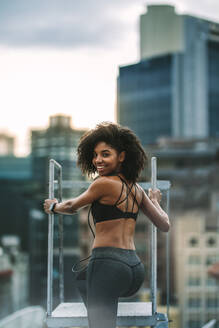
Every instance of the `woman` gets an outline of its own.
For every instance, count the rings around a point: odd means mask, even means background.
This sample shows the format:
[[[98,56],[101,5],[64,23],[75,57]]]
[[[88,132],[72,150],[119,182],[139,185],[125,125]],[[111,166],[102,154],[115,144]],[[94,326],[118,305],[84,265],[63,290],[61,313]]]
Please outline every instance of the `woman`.
[[[97,173],[97,177],[86,191],[76,198],[59,203],[55,200],[45,199],[44,208],[46,213],[72,214],[81,207],[91,204],[91,210],[96,228],[96,233],[87,272],[87,299],[83,298],[88,314],[89,328],[111,328],[116,327],[117,307],[119,297],[128,297],[137,292],[143,283],[145,275],[144,267],[136,252],[134,242],[134,232],[139,209],[161,230],[167,232],[170,226],[168,215],[160,207],[161,194],[159,189],[153,190],[149,189],[149,197],[136,182],[147,160],[146,155],[138,139],[130,129],[111,123],[101,123],[94,129],[89,131],[81,138],[78,148],[78,163],[83,173],[90,175]]]

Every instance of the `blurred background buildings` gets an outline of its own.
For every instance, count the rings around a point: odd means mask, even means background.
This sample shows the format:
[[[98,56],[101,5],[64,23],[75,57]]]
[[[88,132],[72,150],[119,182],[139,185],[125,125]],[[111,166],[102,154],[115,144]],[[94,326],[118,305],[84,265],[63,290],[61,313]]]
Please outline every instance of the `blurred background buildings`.
[[[162,180],[170,180],[172,184],[171,193],[171,216],[172,220],[171,237],[171,302],[179,305],[180,327],[185,328],[198,328],[211,319],[216,318],[219,326],[219,281],[208,275],[209,266],[218,262],[219,246],[218,242],[219,232],[219,217],[218,208],[219,200],[218,189],[219,181],[217,172],[219,161],[219,106],[219,24],[188,15],[180,15],[176,14],[173,6],[165,5],[152,5],[147,7],[147,13],[141,16],[140,23],[140,62],[120,67],[117,83],[117,114],[118,122],[133,129],[139,137],[150,155],[158,157],[158,178]],[[161,251],[164,247],[164,239],[158,237],[158,286],[161,291],[161,299],[164,303],[165,289],[163,282],[165,278],[165,254]]]
[[[39,190],[36,196],[36,202],[30,213],[30,228],[29,232],[30,238],[30,290],[31,304],[39,304],[45,306],[46,302],[47,266],[47,242],[48,238],[47,229],[47,216],[42,213],[42,199],[48,198],[49,161],[52,158],[59,162],[63,168],[63,180],[70,181],[84,180],[79,169],[76,167],[76,148],[80,138],[84,134],[85,130],[73,129],[71,123],[71,117],[62,114],[51,116],[49,120],[49,128],[42,130],[31,130],[31,153],[33,181],[37,181]],[[80,254],[78,224],[78,214],[72,216],[64,216],[64,245],[65,249],[64,253],[65,279],[72,285],[70,289],[66,283],[65,296],[67,300],[78,296],[72,282],[72,275],[71,268],[75,260],[79,258]],[[55,224],[55,238],[54,245],[56,249],[54,260],[54,277],[55,299],[58,298],[58,282],[59,278],[58,267],[58,222],[56,219]],[[74,196],[78,192],[72,188],[63,189],[63,200]],[[34,284],[41,277],[38,285]]]
[[[149,157],[156,156],[158,160],[158,180],[170,180],[172,186],[170,206],[171,231],[170,250],[171,267],[170,274],[172,314],[174,321],[171,327],[190,328],[199,328],[212,318],[218,319],[216,328],[219,328],[219,279],[209,274],[209,268],[219,261],[219,178],[218,174],[219,156],[219,24],[188,15],[177,15],[172,5],[152,5],[147,7],[147,13],[140,17],[140,62],[119,68],[117,95],[117,114],[118,122],[131,128],[139,136]],[[0,180],[1,218],[0,278],[2,282],[0,293],[0,318],[27,305],[41,305],[45,307],[46,301],[47,267],[47,218],[42,209],[42,200],[48,197],[48,175],[49,159],[54,157],[63,167],[63,179],[70,182],[64,186],[63,199],[73,197],[82,190],[75,190],[74,183],[84,180],[76,164],[76,148],[81,135],[86,131],[73,128],[70,116],[59,114],[50,117],[48,128],[31,131],[31,156],[20,158],[14,156],[15,138],[5,134],[0,134]],[[78,215],[64,217],[65,298],[68,301],[80,299],[73,285],[71,267],[76,260],[88,256],[91,250],[92,237],[87,224],[87,209],[83,209]],[[136,229],[135,247],[149,274],[149,243],[150,225],[141,214]],[[164,282],[166,278],[165,261],[165,234],[158,232],[158,283],[160,306],[166,303],[166,287]],[[57,224],[55,221],[55,248],[54,269],[55,305],[58,301]],[[136,299],[148,300],[149,275]],[[148,167],[142,175],[142,180],[150,180],[150,171]]]
[[[61,114],[55,116],[51,116],[49,120],[49,126],[47,129],[39,130],[31,130],[31,153],[33,173],[33,178],[44,182],[48,180],[48,169],[49,159],[52,158],[56,159],[65,169],[63,172],[63,180],[80,180],[82,176],[80,170],[76,165],[77,157],[76,151],[77,147],[80,137],[84,134],[85,130],[73,129],[71,125],[71,117]]]
[[[29,303],[29,262],[27,253],[24,253],[20,248],[20,239],[16,236],[8,236],[6,235],[0,239],[0,305],[0,319],[1,319],[9,314],[27,306]]]
[[[47,215],[42,211],[43,204],[43,200],[48,197],[48,183],[49,159],[52,158],[58,161],[63,167],[63,180],[68,181],[84,180],[80,171],[76,166],[76,147],[81,136],[85,131],[72,128],[71,123],[71,117],[62,114],[50,117],[48,129],[31,131],[31,152],[30,156],[22,158],[13,156],[13,148],[5,145],[5,149],[0,158],[0,192],[2,203],[2,212],[1,210],[2,221],[0,237],[4,238],[5,235],[16,236],[20,239],[21,244],[18,252],[20,256],[24,253],[26,263],[28,263],[28,279],[25,288],[20,288],[18,295],[29,294],[25,299],[32,305],[41,305],[45,307],[46,301],[47,268],[48,224]],[[71,268],[73,264],[80,256],[78,225],[78,214],[73,217],[67,216],[63,217],[65,230],[64,241],[65,251],[64,255],[65,269],[65,279],[71,282],[72,278]],[[72,282],[72,289],[66,284],[65,295],[67,299],[79,298]],[[58,260],[56,251],[54,262],[54,287],[57,288],[58,280]],[[2,311],[1,315],[5,315],[19,309],[15,307],[13,305],[9,307],[7,303],[1,307]],[[73,190],[71,187],[63,190],[63,199],[71,197],[80,191]],[[55,247],[58,248],[57,220],[55,223]],[[7,292],[1,293],[2,302],[6,301],[5,297],[9,290],[15,290],[9,286]],[[10,255],[8,258],[5,253],[5,246],[2,249],[2,260],[6,256],[10,262]],[[11,138],[4,134],[4,139],[11,145]],[[20,308],[24,307],[24,302],[19,302]],[[11,286],[11,280],[9,279],[6,285]],[[16,276],[13,270],[11,277]],[[22,263],[24,268],[27,264]],[[58,297],[58,290],[55,296]]]
[[[200,18],[187,15],[179,15],[175,13],[174,7],[165,5],[159,6],[152,5],[147,7],[147,13],[141,16],[140,25],[140,61],[136,64],[120,67],[118,81],[118,120],[121,124],[130,126],[139,136],[144,145],[153,143],[161,136],[177,138],[195,138],[218,137],[219,133],[218,118],[219,82],[219,24],[204,20]]]

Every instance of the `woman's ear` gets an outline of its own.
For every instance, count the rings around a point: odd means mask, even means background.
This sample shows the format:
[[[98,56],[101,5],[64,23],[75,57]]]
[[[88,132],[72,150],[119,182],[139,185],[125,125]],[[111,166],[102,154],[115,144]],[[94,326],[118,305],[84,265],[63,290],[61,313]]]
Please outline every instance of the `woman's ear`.
[[[122,151],[119,155],[119,162],[123,162],[125,159],[125,151]]]

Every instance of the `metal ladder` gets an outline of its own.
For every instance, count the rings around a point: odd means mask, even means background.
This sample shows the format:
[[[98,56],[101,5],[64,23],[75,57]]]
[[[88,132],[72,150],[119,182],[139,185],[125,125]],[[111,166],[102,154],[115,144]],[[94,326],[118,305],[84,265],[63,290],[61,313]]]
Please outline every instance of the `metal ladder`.
[[[59,292],[60,304],[53,310],[53,251],[54,214],[49,214],[48,245],[48,267],[47,290],[47,311],[46,322],[49,327],[75,327],[88,326],[87,311],[83,303],[79,302],[67,303],[64,302],[64,276],[63,253],[63,224],[62,215],[59,215]],[[157,228],[151,223],[151,298],[151,302],[118,302],[117,326],[149,326],[158,328],[168,328],[169,306],[169,233],[166,234],[167,284],[167,314],[157,313]],[[69,186],[68,182],[62,181],[62,166],[51,158],[49,166],[49,198],[54,198],[55,183],[58,184],[58,199],[62,202],[62,185]],[[167,191],[167,198],[166,211],[169,212],[169,199],[170,181],[157,181],[157,177],[156,156],[151,159],[152,173],[151,183],[138,183],[145,189],[158,187],[162,191]],[[83,187],[88,187],[89,183],[83,181],[79,182],[73,182],[74,186]],[[54,179],[56,168],[58,171],[58,181]]]

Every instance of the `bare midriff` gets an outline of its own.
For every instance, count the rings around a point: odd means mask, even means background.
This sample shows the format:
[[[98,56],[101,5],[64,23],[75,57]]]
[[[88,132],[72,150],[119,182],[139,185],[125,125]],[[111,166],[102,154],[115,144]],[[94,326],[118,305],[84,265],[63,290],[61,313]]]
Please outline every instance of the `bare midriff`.
[[[124,219],[120,219],[105,221],[100,222],[96,224],[96,236],[93,244],[93,248],[102,247],[108,247],[106,246],[121,248],[126,249],[130,249],[135,250],[134,239],[135,224],[136,224],[135,220],[131,218],[127,219],[128,218]]]

